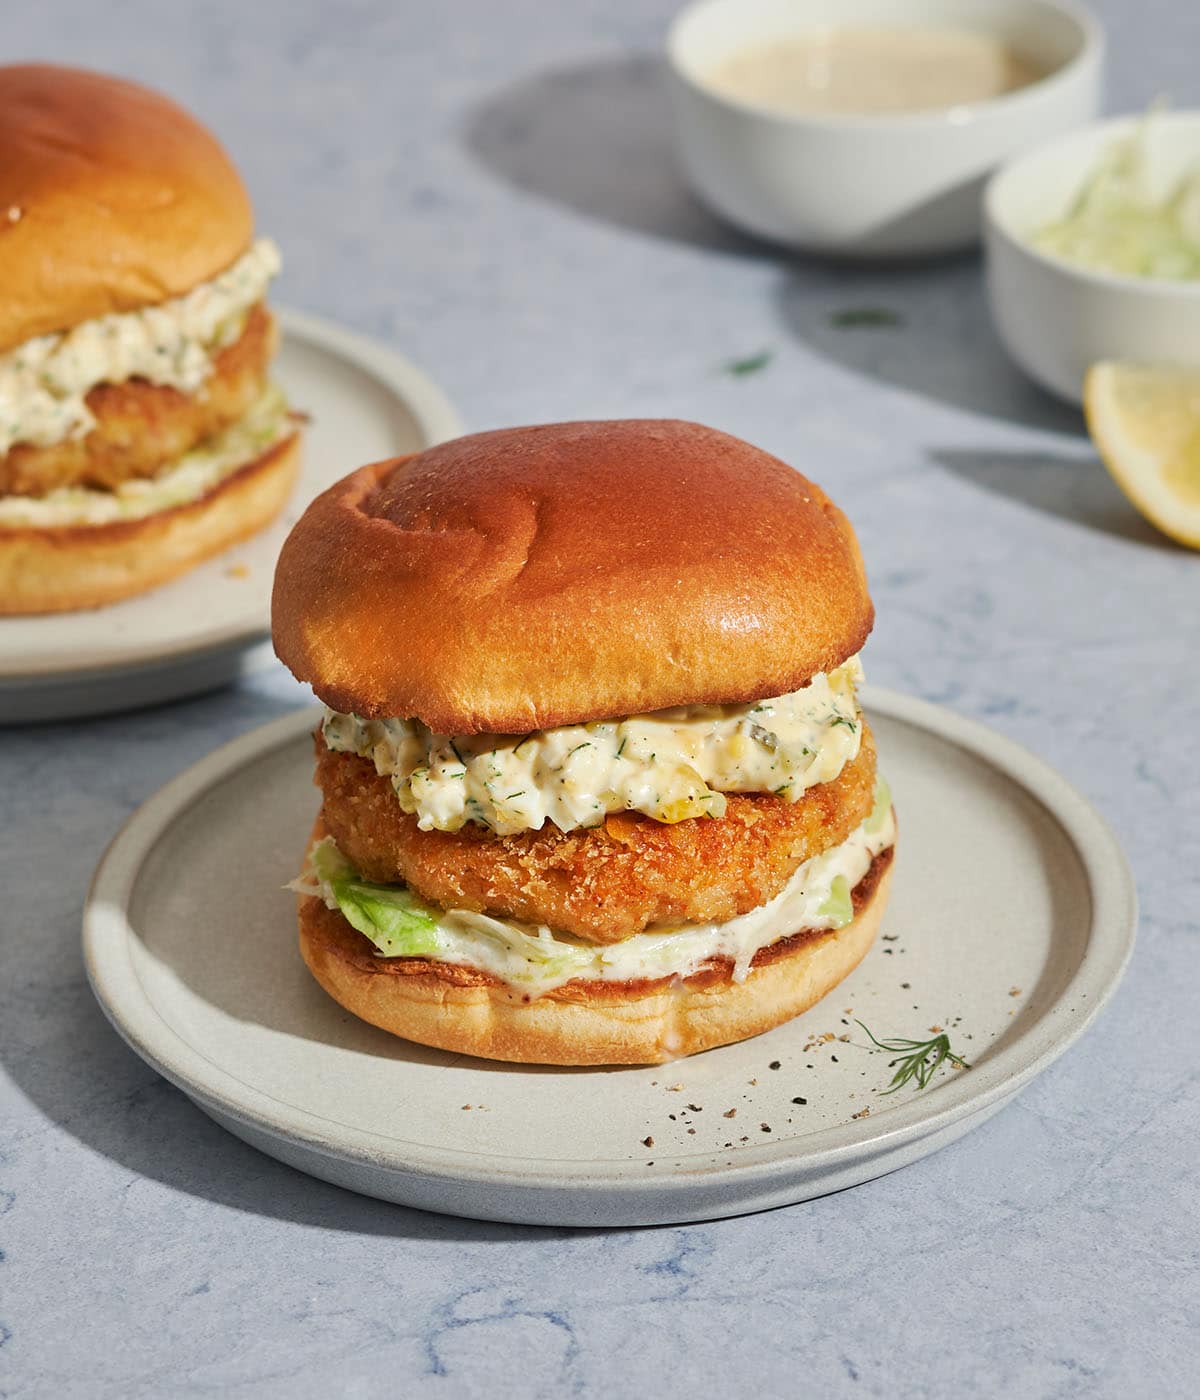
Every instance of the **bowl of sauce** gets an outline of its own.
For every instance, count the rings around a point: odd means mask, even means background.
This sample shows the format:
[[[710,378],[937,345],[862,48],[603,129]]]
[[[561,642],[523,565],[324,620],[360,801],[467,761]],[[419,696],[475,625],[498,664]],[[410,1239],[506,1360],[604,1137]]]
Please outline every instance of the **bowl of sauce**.
[[[774,41],[760,42],[738,50],[706,73],[711,90],[734,100],[785,115],[839,114],[843,116],[890,116],[963,107],[1024,88],[1046,76],[1046,68],[994,34],[939,27],[888,27],[822,26]]]
[[[1100,360],[1120,359],[1200,368],[1200,110],[1119,117],[1096,123],[1043,143],[1013,160],[992,178],[985,193],[985,277],[993,321],[1009,353],[1033,379],[1060,397],[1079,403],[1086,370]]]
[[[1097,25],[1075,0],[697,0],[676,17],[667,44],[677,138],[684,168],[699,197],[719,214],[753,234],[795,247],[846,256],[885,257],[920,255],[969,246],[981,233],[980,198],[985,177],[1015,152],[1093,119],[1098,108],[1104,40]]]

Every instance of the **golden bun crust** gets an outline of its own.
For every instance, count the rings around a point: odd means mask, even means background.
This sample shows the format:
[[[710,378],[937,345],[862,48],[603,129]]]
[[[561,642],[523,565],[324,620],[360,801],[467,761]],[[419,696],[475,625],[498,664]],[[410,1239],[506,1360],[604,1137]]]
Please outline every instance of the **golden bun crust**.
[[[892,849],[882,852],[854,893],[855,919],[839,931],[800,933],[760,951],[745,982],[734,983],[729,963],[715,963],[687,980],[663,979],[621,983],[572,983],[531,1000],[483,973],[417,959],[386,959],[374,956],[367,941],[317,898],[301,896],[298,914],[301,954],[314,977],[335,1000],[361,1019],[406,1039],[452,1052],[499,1060],[560,1065],[647,1064],[666,1061],[758,1035],[802,1013],[831,991],[860,963],[874,939],[888,898]]]
[[[4,267],[0,306],[0,353],[32,337],[58,331],[107,313],[130,311],[186,292],[230,266],[250,246],[254,217],[242,181],[216,138],[173,101],[139,85],[98,73],[44,64],[0,66],[0,263]]]
[[[438,733],[519,732],[694,703],[741,702],[795,690],[860,649],[874,621],[861,558],[850,524],[818,487],[774,457],[722,432],[674,420],[613,420],[506,429],[464,437],[412,456],[366,466],[333,486],[309,506],[283,548],[274,581],[273,630],[277,655],[332,708],[371,717],[418,717]]]
[[[95,526],[0,529],[0,615],[33,614],[87,609],[105,605],[158,586],[264,527],[281,509],[294,484],[300,461],[300,434],[295,432],[248,462],[199,499],[137,519]]]

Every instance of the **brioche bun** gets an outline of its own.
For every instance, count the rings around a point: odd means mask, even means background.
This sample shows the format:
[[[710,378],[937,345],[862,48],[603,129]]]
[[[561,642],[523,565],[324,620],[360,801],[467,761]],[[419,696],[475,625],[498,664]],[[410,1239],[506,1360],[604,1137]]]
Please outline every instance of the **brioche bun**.
[[[803,931],[760,950],[745,981],[733,982],[730,963],[718,961],[686,980],[665,978],[635,982],[572,982],[531,1000],[482,971],[420,959],[376,957],[371,944],[318,898],[303,895],[299,902],[300,953],[315,978],[331,996],[354,1015],[393,1034],[443,1050],[499,1060],[560,1065],[650,1064],[681,1057],[764,1033],[808,1009],[845,978],[863,958],[875,936],[887,901],[893,848],[879,854],[854,892],[855,919],[839,931]]]
[[[793,691],[861,649],[874,620],[861,558],[850,524],[821,490],[781,461],[735,437],[692,423],[665,419],[550,424],[482,433],[354,471],[311,504],[285,544],[275,575],[273,636],[279,657],[333,709],[369,717],[416,717],[441,734],[514,733],[695,703],[737,703]]]
[[[33,337],[62,330],[108,313],[132,311],[185,293],[229,267],[252,242],[253,218],[248,196],[233,165],[213,135],[172,101],[139,85],[102,74],[43,64],[0,66],[0,256],[5,275],[0,304],[0,354]]]
[[[139,518],[103,524],[62,527],[0,527],[0,615],[47,613],[98,607],[156,587],[264,527],[282,507],[294,483],[300,460],[300,434],[293,433],[246,463],[198,499]]]

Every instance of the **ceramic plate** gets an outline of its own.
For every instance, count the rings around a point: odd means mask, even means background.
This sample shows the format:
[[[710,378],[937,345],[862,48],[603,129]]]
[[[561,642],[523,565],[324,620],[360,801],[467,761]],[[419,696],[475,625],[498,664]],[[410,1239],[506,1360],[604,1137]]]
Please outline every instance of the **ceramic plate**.
[[[901,822],[894,888],[879,940],[856,973],[806,1015],[760,1038],[659,1067],[572,1070],[510,1066],[415,1047],[355,1020],[313,983],[297,952],[293,898],[281,888],[298,868],[315,810],[309,712],[286,717],[221,748],[162,789],[127,824],[101,862],[84,913],[84,948],[92,987],[111,1021],[135,1050],[231,1132],[296,1168],[357,1191],[429,1210],[507,1221],[560,1225],[648,1225],[730,1215],[795,1202],[879,1176],[951,1142],[996,1111],[1083,1032],[1117,984],[1134,942],[1135,894],[1124,858],[1101,819],[1061,777],[1012,742],[935,706],[869,688],[864,697]],[[943,1026],[971,1068],[942,1071],[927,1089],[886,1095],[890,1056],[872,1051],[859,1019],[880,1038],[924,1039]]]
[[[458,419],[442,392],[414,365],[385,346],[308,315],[284,309],[277,312],[283,334],[275,371],[294,405],[309,414],[299,484],[280,517],[264,531],[165,586],[119,604],[93,611],[24,618],[0,618],[0,723],[77,717],[171,699],[226,683],[269,657],[269,598],[275,561],[284,538],[307,503],[334,481],[365,462],[422,449],[461,431]]]

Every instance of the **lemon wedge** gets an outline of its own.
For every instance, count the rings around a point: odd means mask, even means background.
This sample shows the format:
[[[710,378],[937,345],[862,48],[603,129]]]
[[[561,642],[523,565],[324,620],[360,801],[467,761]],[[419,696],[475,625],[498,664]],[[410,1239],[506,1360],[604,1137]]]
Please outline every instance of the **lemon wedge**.
[[[1131,503],[1162,532],[1190,548],[1200,549],[1200,369],[1160,367],[1108,361],[1092,365],[1084,382],[1084,406],[1089,432],[1108,470]]]

